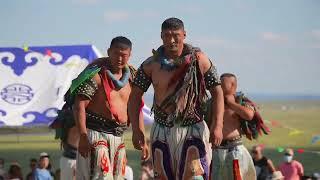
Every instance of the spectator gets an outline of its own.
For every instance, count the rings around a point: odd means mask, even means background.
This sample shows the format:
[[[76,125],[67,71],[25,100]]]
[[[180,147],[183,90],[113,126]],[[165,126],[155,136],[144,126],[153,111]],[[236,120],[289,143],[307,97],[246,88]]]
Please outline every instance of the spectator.
[[[274,166],[271,160],[264,156],[263,155],[261,146],[254,146],[252,149],[252,155],[254,164],[256,171],[257,180],[264,180],[268,177],[270,176],[276,171]]]
[[[304,174],[304,170],[302,164],[299,162],[293,159],[294,154],[293,149],[286,149],[284,156],[284,161],[279,167],[279,169],[284,176],[285,178],[285,180],[300,180]]]
[[[34,173],[37,167],[37,160],[33,158],[34,159],[30,159],[30,163],[29,166],[31,170],[32,171],[28,173],[26,177],[26,180],[34,180]]]
[[[142,162],[141,165],[142,169],[141,176],[141,180],[150,180],[154,178],[154,175],[152,163],[151,159],[150,158],[147,160]]]
[[[22,172],[21,169],[20,165],[16,162],[15,162],[11,164],[9,168],[8,175],[8,179],[11,180],[23,180]]]
[[[6,172],[4,168],[4,164],[5,162],[3,158],[0,158],[0,180],[4,180],[6,176]]]
[[[40,153],[39,166],[40,167],[36,168],[34,175],[35,176],[35,180],[53,180],[53,179],[49,171],[49,170],[45,169],[49,166],[49,155],[47,153],[43,152],[44,153]]]

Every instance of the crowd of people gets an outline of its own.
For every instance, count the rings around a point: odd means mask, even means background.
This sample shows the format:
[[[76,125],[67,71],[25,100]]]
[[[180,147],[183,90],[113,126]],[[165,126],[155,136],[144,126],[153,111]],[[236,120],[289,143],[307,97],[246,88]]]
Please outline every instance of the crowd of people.
[[[304,174],[304,170],[302,164],[298,161],[294,159],[294,153],[292,149],[288,148],[283,155],[283,160],[277,167],[273,164],[272,160],[264,156],[262,146],[253,146],[251,152],[256,172],[256,179],[259,180],[320,180],[320,173],[314,173],[308,176]],[[61,180],[61,171],[60,167],[53,172],[51,169],[50,157],[46,152],[41,152],[38,160],[34,158],[30,159],[29,164],[30,172],[25,176],[23,176],[22,169],[18,162],[12,162],[7,170],[4,169],[4,159],[0,157],[0,180]],[[154,175],[152,161],[150,157],[149,159],[141,161],[141,173],[139,180],[150,180],[154,179]],[[126,168],[125,177],[124,175],[125,180],[134,180],[134,172],[131,167],[127,165]]]
[[[5,171],[4,166],[4,159],[0,159],[0,180],[50,180],[57,179],[54,177],[58,177],[60,176],[59,171],[59,169],[54,172],[52,172],[52,167],[50,161],[50,156],[45,152],[41,152],[43,153],[40,153],[39,159],[32,158],[29,162],[30,172],[24,177],[22,172],[22,168],[20,164],[17,162],[12,162],[9,167],[8,171]]]
[[[294,159],[294,153],[293,149],[289,148],[284,151],[282,163],[277,166],[279,167],[275,167],[271,159],[263,155],[263,150],[261,146],[254,146],[251,152],[254,164],[256,171],[257,180],[269,180],[267,179],[274,180],[316,180],[320,179],[320,175],[319,173],[315,173],[311,175],[308,176],[304,174],[304,169],[302,164],[298,161]]]
[[[253,158],[243,143],[242,138],[243,134],[250,139],[256,137],[264,126],[262,118],[257,118],[257,109],[254,103],[242,95],[237,95],[237,76],[231,73],[225,73],[219,76],[215,63],[208,58],[201,49],[185,43],[186,33],[183,22],[177,18],[168,18],[161,25],[161,37],[163,44],[157,49],[152,51],[153,55],[146,59],[136,71],[128,62],[131,55],[132,43],[128,38],[121,36],[115,37],[111,42],[107,52],[108,56],[97,59],[87,66],[73,82],[65,97],[65,104],[52,126],[60,128],[63,151],[60,161],[60,176],[50,173],[48,154],[42,152],[36,168],[31,173],[34,179],[45,180],[54,178],[64,180],[75,179],[79,180],[100,179],[129,179],[133,177],[131,168],[127,166],[127,159],[123,135],[131,124],[132,130],[132,141],[134,148],[141,151],[142,179],[196,179],[233,180],[276,179],[296,180],[304,176],[302,165],[293,159],[293,150],[287,149],[285,156],[286,161],[276,169],[271,160],[262,155],[262,150],[256,146],[252,151]],[[155,121],[152,126],[150,138],[146,138],[142,109],[144,104],[143,95],[152,84],[154,91],[153,112]],[[14,177],[10,170],[8,176],[12,179],[22,179],[21,173],[15,173]],[[207,112],[212,112],[206,121],[203,106],[208,102]],[[16,165],[14,169],[22,169]],[[151,139],[149,144],[146,139]],[[208,95],[212,100],[208,101]]]

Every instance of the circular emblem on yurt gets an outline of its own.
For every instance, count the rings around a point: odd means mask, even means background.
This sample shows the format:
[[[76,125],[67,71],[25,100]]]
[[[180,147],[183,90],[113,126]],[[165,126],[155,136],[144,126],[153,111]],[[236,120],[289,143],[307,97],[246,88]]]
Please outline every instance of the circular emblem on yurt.
[[[2,89],[0,93],[2,99],[8,103],[16,105],[22,105],[27,103],[32,100],[32,99],[34,95],[32,88],[26,85],[22,84],[11,84]]]

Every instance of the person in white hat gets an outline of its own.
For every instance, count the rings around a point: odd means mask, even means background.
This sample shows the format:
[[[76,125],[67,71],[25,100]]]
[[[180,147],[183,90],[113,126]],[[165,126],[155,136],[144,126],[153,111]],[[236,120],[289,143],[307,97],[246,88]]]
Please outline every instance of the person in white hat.
[[[39,164],[38,168],[35,171],[35,175],[34,173],[35,180],[53,180],[52,175],[51,177],[50,171],[46,169],[48,167],[49,163],[49,156],[46,152],[42,152],[41,154],[40,152]]]

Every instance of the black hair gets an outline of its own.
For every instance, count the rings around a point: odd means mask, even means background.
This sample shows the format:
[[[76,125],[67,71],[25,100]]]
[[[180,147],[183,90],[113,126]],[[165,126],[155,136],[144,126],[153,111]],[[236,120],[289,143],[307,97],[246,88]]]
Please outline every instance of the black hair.
[[[168,29],[174,29],[172,30],[183,29],[184,31],[184,25],[183,21],[177,18],[173,17],[166,19],[162,24],[161,29],[162,31]]]
[[[127,38],[122,36],[118,36],[114,38],[113,38],[110,45],[110,48],[115,47],[123,49],[132,49],[132,42]]]
[[[33,158],[29,160],[31,161],[29,162],[37,162],[37,159]]]
[[[221,79],[225,77],[235,77],[233,78],[237,79],[236,75],[235,75],[231,73],[224,73],[220,76],[220,80]]]

